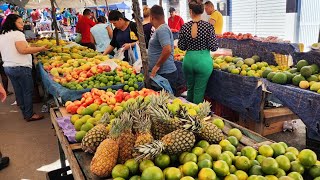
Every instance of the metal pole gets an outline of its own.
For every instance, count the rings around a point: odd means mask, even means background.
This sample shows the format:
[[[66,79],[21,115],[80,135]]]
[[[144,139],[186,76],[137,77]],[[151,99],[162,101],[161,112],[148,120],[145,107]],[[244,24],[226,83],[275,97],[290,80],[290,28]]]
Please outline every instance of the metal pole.
[[[148,55],[147,55],[145,39],[142,22],[142,20],[140,8],[139,1],[137,0],[132,0],[133,10],[135,16],[135,20],[137,25],[138,35],[140,49],[141,53],[142,63],[143,73],[144,71],[145,86],[148,88],[150,88],[150,81],[148,65],[149,64],[148,59]]]
[[[54,1],[56,0],[50,0],[51,4],[51,6],[52,12],[51,10],[53,22],[53,27],[56,29],[54,30],[55,32],[56,45],[59,45],[58,29],[58,27],[56,19],[56,10],[54,5]]]
[[[162,6],[162,0],[159,0],[159,5]]]
[[[109,9],[108,4],[108,0],[105,0],[106,4],[107,16],[109,16]]]

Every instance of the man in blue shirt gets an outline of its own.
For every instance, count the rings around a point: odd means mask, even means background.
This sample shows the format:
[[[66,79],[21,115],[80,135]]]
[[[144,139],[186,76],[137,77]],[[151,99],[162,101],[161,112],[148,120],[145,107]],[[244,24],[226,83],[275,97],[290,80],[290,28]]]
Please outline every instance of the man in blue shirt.
[[[173,36],[169,27],[165,22],[165,18],[163,8],[158,5],[154,5],[150,10],[150,19],[151,23],[156,29],[151,38],[149,42],[148,54],[149,60],[149,68],[151,71],[150,77],[152,78],[156,76],[156,74],[160,75],[168,80],[174,93],[176,93],[178,74],[177,69],[175,65],[173,55],[174,49]]]

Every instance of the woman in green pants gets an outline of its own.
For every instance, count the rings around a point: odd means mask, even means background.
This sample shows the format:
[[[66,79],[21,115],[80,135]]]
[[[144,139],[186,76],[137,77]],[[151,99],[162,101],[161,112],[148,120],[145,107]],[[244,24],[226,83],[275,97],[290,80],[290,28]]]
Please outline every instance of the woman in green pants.
[[[201,15],[204,10],[203,4],[197,3],[196,1],[192,1],[189,3],[190,15],[192,19],[189,23],[184,24],[180,31],[179,38],[178,47],[182,50],[187,51],[183,61],[183,69],[185,77],[187,80],[187,85],[188,89],[187,100],[196,104],[203,102],[206,88],[208,80],[213,70],[213,61],[210,55],[210,51],[217,51],[218,47],[214,31],[214,27],[209,23],[201,20]]]

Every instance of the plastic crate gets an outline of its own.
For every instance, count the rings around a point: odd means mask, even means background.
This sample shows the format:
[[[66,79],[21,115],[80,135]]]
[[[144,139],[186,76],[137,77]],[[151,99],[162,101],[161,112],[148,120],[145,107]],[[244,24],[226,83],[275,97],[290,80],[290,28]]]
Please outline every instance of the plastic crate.
[[[70,169],[69,165],[68,167],[62,168],[55,170],[51,171],[46,174],[47,180],[72,180],[74,179],[72,174],[67,175],[67,171],[71,170]]]

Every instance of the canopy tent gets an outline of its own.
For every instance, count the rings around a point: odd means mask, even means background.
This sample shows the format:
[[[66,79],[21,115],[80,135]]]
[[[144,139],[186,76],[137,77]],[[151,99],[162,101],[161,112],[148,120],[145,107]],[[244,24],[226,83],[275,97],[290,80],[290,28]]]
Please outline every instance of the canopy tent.
[[[80,8],[94,6],[99,6],[106,5],[106,0],[54,0],[55,7],[60,8]],[[12,3],[15,4],[20,7],[28,9],[48,8],[52,7],[51,6],[50,0],[7,0],[8,3]],[[120,3],[124,0],[107,0],[108,5],[109,4]]]
[[[119,9],[124,10],[131,9],[128,5],[123,2],[122,3],[110,4],[108,1],[109,6],[108,4],[108,8],[110,10],[115,10]],[[100,5],[102,6],[98,6],[98,8],[106,8],[107,6],[105,5]],[[95,6],[91,6],[90,8],[97,7]]]

